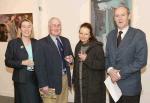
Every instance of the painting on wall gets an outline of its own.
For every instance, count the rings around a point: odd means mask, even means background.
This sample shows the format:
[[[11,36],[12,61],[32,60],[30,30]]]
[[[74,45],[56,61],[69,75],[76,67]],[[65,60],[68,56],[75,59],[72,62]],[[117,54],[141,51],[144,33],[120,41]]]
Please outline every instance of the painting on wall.
[[[6,42],[10,40],[14,39],[20,36],[20,30],[19,26],[22,20],[25,19],[29,19],[33,24],[33,18],[32,13],[18,13],[16,14],[0,14],[0,42]]]
[[[96,37],[99,41],[103,42],[104,46],[105,49],[106,41],[106,37],[109,32],[115,28],[115,24],[113,18],[113,14],[114,8],[118,7],[119,6],[124,5],[130,9],[131,11],[132,4],[132,0],[91,0],[91,21],[93,28],[94,33]]]

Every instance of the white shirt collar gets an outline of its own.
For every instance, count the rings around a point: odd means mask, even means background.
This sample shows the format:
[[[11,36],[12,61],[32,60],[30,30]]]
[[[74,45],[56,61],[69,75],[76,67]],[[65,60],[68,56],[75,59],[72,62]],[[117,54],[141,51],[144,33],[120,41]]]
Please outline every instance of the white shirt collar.
[[[50,36],[57,47],[59,46],[57,46],[57,42],[56,38],[58,38],[60,40],[61,44],[62,42],[59,36],[55,36],[51,35]]]
[[[123,32],[121,36],[122,38],[123,39],[129,28],[129,26],[127,26],[121,30],[118,28],[118,32],[121,31]]]
[[[56,38],[58,37],[51,35],[50,36],[57,47],[57,43]]]

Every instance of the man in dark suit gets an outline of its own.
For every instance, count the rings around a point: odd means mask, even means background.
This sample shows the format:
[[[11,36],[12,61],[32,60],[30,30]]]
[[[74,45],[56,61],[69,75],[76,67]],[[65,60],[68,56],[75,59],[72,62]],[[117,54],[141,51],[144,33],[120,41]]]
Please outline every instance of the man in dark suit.
[[[43,100],[44,103],[67,103],[68,92],[68,88],[71,87],[71,77],[69,64],[72,63],[73,58],[72,57],[72,52],[69,40],[67,38],[60,36],[61,34],[61,22],[58,18],[54,17],[49,20],[48,25],[49,31],[49,35],[39,40],[37,44],[37,53],[35,65],[37,66],[36,72],[39,84],[40,91],[42,96]]]
[[[133,28],[129,26],[130,14],[129,10],[127,7],[121,6],[117,8],[116,8],[114,12],[114,19],[116,23],[117,27],[116,29],[111,31],[108,35],[106,47],[106,66],[108,75],[111,77],[112,82],[117,82],[117,83],[121,90],[123,95],[122,96],[117,103],[138,103],[140,102],[141,86],[141,70],[147,63],[147,46],[145,34],[144,32],[138,29]],[[110,103],[114,103],[114,102],[110,96]]]

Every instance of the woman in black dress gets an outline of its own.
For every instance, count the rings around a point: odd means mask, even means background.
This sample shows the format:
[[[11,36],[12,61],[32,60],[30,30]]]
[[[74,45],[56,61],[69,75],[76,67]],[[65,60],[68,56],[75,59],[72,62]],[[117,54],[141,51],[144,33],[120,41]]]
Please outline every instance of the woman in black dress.
[[[104,83],[105,77],[105,63],[104,54],[102,46],[102,43],[97,41],[93,34],[91,24],[87,23],[83,23],[80,27],[79,34],[79,38],[80,40],[76,46],[75,51],[75,57],[73,73],[73,82],[75,93],[75,103],[105,103],[106,95],[106,91]]]
[[[36,40],[32,38],[31,39],[32,31],[32,22],[26,19],[25,19],[20,23],[21,37],[19,38],[14,39],[10,41],[9,41],[5,55],[5,62],[6,66],[13,68],[14,68],[13,75],[12,80],[13,78],[14,84],[14,89],[15,103],[41,103],[41,101],[39,93],[37,81],[34,71],[37,68],[34,68],[35,47]]]

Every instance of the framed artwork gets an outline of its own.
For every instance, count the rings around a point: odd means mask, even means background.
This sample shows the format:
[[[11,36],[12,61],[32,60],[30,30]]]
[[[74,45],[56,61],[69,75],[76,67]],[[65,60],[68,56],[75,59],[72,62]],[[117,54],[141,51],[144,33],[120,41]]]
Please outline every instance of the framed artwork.
[[[130,10],[132,6],[132,0],[91,0],[91,21],[93,28],[94,33],[96,37],[99,40],[97,41],[101,41],[104,45],[104,49],[105,48],[106,42],[106,37],[109,32],[115,28],[115,24],[113,18],[113,14],[114,8],[115,8],[121,5],[125,5],[125,6],[129,7]]]
[[[32,13],[19,13],[15,14],[0,14],[0,42],[6,42],[10,40],[20,36],[20,30],[19,26],[22,20],[25,19],[29,19],[33,24],[33,18]]]

